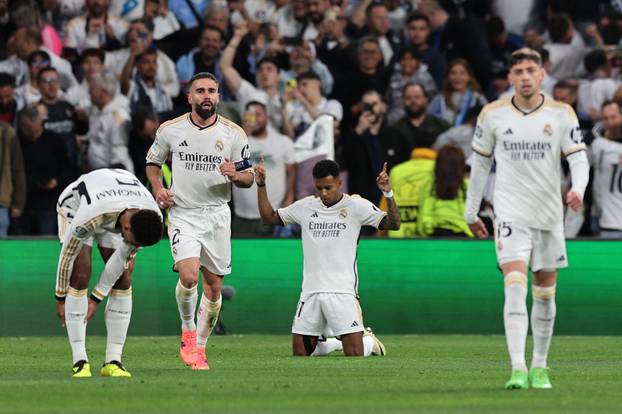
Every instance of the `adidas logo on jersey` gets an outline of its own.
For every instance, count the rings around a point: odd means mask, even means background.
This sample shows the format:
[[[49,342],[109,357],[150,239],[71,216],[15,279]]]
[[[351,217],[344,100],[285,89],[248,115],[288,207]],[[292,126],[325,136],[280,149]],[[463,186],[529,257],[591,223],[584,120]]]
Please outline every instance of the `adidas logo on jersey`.
[[[188,143],[185,140],[183,141],[178,145],[181,147],[188,147]]]
[[[504,135],[513,135],[513,132],[511,128],[508,128],[504,133]]]
[[[558,257],[556,261],[558,262],[562,262],[566,260],[565,255],[560,255],[562,256]]]
[[[355,321],[354,320],[350,327],[356,327],[360,325]]]
[[[313,218],[318,218],[318,216],[317,212],[315,212],[310,216]]]

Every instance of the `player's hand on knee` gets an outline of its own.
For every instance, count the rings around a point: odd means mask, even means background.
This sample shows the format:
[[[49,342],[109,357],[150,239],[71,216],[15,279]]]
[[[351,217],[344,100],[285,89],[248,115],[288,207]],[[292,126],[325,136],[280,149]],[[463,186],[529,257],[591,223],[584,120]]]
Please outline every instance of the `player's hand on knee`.
[[[63,301],[57,301],[56,308],[56,312],[61,321],[61,327],[65,328],[65,302]]]
[[[88,303],[88,307],[87,314],[85,320],[85,321],[89,321],[94,315],[96,312],[98,304],[99,303],[93,300],[94,299],[89,299]]]
[[[475,222],[468,225],[473,234],[478,238],[483,239],[483,238],[487,238],[489,235],[485,225],[481,219],[479,219]]]
[[[174,203],[173,195],[172,191],[166,188],[161,188],[156,191],[155,197],[156,201],[160,207],[161,208],[167,208],[171,207]]]
[[[583,202],[582,198],[580,194],[574,191],[569,191],[566,195],[566,202],[573,210],[578,212],[582,208]]]

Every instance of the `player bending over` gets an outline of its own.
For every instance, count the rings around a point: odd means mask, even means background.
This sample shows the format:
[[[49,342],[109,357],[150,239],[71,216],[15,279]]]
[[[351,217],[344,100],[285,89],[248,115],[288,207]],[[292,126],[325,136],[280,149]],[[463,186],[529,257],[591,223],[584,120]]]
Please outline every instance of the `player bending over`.
[[[99,303],[109,294],[105,311],[105,322],[107,330],[107,343],[104,364],[100,372],[101,376],[124,377],[132,376],[121,363],[121,357],[129,325],[132,308],[131,279],[135,255],[140,247],[154,245],[160,240],[163,230],[161,213],[149,191],[128,171],[117,169],[99,169],[80,177],[63,191],[59,198],[57,206],[59,226],[59,237],[62,244],[57,271],[56,285],[57,313],[66,328],[73,356],[73,378],[91,377],[90,363],[86,353],[85,341],[87,322],[94,314]],[[91,274],[91,257],[93,240],[96,241],[102,258],[106,263],[98,282],[87,301],[87,290]]]

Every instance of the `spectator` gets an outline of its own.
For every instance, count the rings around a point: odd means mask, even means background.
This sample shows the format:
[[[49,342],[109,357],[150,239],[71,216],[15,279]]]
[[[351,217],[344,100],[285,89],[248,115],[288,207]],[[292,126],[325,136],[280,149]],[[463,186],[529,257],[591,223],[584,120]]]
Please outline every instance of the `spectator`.
[[[145,169],[146,167],[146,156],[149,149],[152,145],[155,138],[155,134],[160,124],[157,114],[144,108],[141,108],[132,113],[131,122],[132,127],[131,129],[128,148],[134,167],[136,176],[145,186],[148,182]]]
[[[405,116],[393,125],[397,135],[408,145],[407,159],[412,149],[421,147],[428,148],[433,146],[438,136],[450,128],[452,126],[447,121],[427,112],[428,102],[428,97],[425,90],[422,85],[414,83],[405,85],[403,93]]]
[[[12,13],[14,21],[17,27],[26,27],[36,31],[40,34],[41,44],[48,50],[58,56],[61,55],[63,46],[60,38],[54,27],[48,24],[43,20],[39,4],[33,0],[22,0]]]
[[[174,14],[170,12],[166,6],[166,2],[162,2],[161,0],[145,0],[144,9],[144,16],[151,19],[154,24],[154,31],[153,38],[157,41],[175,33],[180,29],[180,25]]]
[[[71,87],[64,96],[66,100],[77,108],[90,113],[92,104],[89,92],[89,82],[93,75],[100,72],[104,69],[105,53],[102,49],[96,48],[90,48],[83,51],[80,57],[80,63],[82,75],[82,81],[79,83]]]
[[[145,108],[153,112],[160,114],[171,111],[173,107],[172,101],[165,91],[163,85],[157,80],[158,58],[157,50],[147,49],[135,57],[136,67],[136,71],[132,79],[128,78],[131,74],[131,70],[124,70],[121,79],[121,92],[127,94],[130,104],[130,110],[133,112],[140,108]],[[167,117],[162,115],[163,120]]]
[[[225,86],[223,76],[220,67],[220,62],[221,50],[224,45],[224,33],[218,28],[214,26],[206,26],[203,30],[197,46],[188,53],[182,56],[177,61],[176,66],[177,76],[184,91],[188,82],[195,73],[206,72],[212,73],[216,78],[221,86],[220,89],[221,100],[231,100],[231,94]]]
[[[105,67],[120,79],[124,79],[131,78],[134,73],[135,60],[137,56],[148,49],[155,49],[157,54],[157,70],[156,77],[162,88],[172,100],[179,94],[179,83],[175,69],[175,64],[166,54],[156,48],[153,42],[153,31],[154,27],[151,19],[145,17],[131,22],[127,37],[129,47],[115,51],[106,53]]]
[[[77,135],[85,135],[88,131],[89,127],[88,122],[88,115],[83,111],[76,111],[74,107],[68,102],[60,97],[59,88],[59,73],[52,67],[47,67],[40,70],[37,78],[39,89],[41,92],[40,109],[45,113],[45,119],[43,125],[45,131],[53,132],[62,140],[65,150],[65,157],[69,163],[68,170],[73,174],[68,178],[73,179],[79,175],[77,170],[78,156],[78,152]]]
[[[380,46],[378,40],[373,37],[368,36],[360,39],[357,49],[357,66],[354,71],[339,74],[336,80],[332,97],[340,102],[344,109],[344,119],[341,126],[345,130],[352,128],[358,116],[361,112],[360,103],[363,94],[370,89],[376,90],[383,97],[388,86],[390,71],[384,66]]]
[[[311,40],[317,37],[318,33],[318,28],[324,19],[324,15],[331,7],[331,2],[328,0],[307,0],[307,27],[304,32],[304,39]]]
[[[578,86],[576,81],[567,80],[565,81],[560,81],[555,84],[553,91],[553,98],[557,101],[563,102],[571,106],[575,112],[579,121],[579,124],[582,130],[587,131],[592,129],[593,125],[593,121],[588,114],[578,109],[578,101],[577,94]]]
[[[309,41],[303,41],[300,45],[294,46],[289,54],[289,61],[291,69],[282,73],[281,77],[284,84],[302,74],[311,71],[317,74],[321,81],[322,93],[327,96],[332,92],[334,81],[333,76],[327,66],[320,60],[316,58],[316,52],[314,44]]]
[[[503,19],[498,16],[493,15],[488,18],[486,22],[487,36],[492,55],[490,75],[504,74],[506,78],[509,70],[508,64],[511,53],[523,47],[522,39],[518,36],[507,32]]]
[[[128,30],[128,23],[123,19],[109,11],[110,5],[110,0],[85,0],[84,3],[87,10],[86,14],[74,18],[69,21],[65,30],[64,47],[79,55],[84,49],[91,48],[103,48],[108,51],[121,48],[123,40]]]
[[[44,130],[41,109],[37,104],[30,104],[20,111],[18,117],[20,142],[24,159],[26,176],[27,202],[22,215],[15,223],[15,230],[18,235],[53,235],[57,233],[56,204],[61,191],[69,181],[68,162],[64,148],[65,148],[62,138],[53,132]]]
[[[397,134],[389,127],[385,117],[386,111],[386,105],[377,91],[371,90],[363,94],[361,105],[363,109],[358,119],[357,125],[346,136],[344,146],[344,163],[348,173],[348,191],[352,194],[358,194],[377,205],[380,199],[380,194],[375,181],[378,172],[382,170],[383,163],[387,162],[389,170],[395,165],[408,159],[409,155],[409,146],[407,141]]]
[[[192,0],[189,2],[186,0],[168,0],[168,9],[174,14],[176,18],[186,30],[190,29],[194,29],[202,25],[203,20],[207,14],[207,10],[210,5],[216,3],[209,0]]]
[[[248,137],[248,143],[251,150],[251,161],[253,165],[258,165],[262,156],[266,169],[271,185],[268,189],[268,197],[273,208],[287,207],[295,200],[296,167],[293,143],[290,138],[279,133],[269,125],[266,107],[263,103],[252,101],[246,105],[246,110],[243,116],[242,125]],[[234,186],[233,191],[234,216],[232,222],[232,232],[234,236],[264,236],[273,234],[273,227],[263,225],[259,213],[256,192],[238,188]]]
[[[344,14],[343,10],[339,8],[334,7],[325,14],[324,22],[320,23],[318,36],[314,40],[317,53],[317,58],[325,64],[334,76],[350,71],[356,66],[350,64],[348,51],[351,49],[351,44],[349,39],[345,32],[348,23],[348,19]]]
[[[452,127],[438,136],[433,146],[436,151],[439,151],[447,145],[452,145],[461,149],[465,158],[468,160],[472,153],[472,141],[477,118],[482,109],[482,106],[477,105],[471,108],[467,114],[465,123],[461,125]]]
[[[11,74],[0,72],[0,122],[4,122],[7,123],[15,128],[17,125],[17,113],[24,105],[23,99],[16,93],[15,86],[15,79]]]
[[[455,126],[463,124],[466,120],[466,115],[471,107],[478,105],[484,105],[488,102],[481,92],[481,88],[475,78],[470,66],[466,60],[462,59],[457,59],[449,63],[446,78],[443,85],[442,93],[435,97],[430,104],[429,108],[429,112]]]
[[[78,0],[46,0],[40,2],[41,6],[41,11],[43,19],[49,24],[53,26],[61,39],[64,38],[64,32],[69,21],[81,14],[84,1]]]
[[[296,139],[306,132],[313,122],[321,115],[327,114],[332,116],[337,127],[343,117],[343,108],[339,102],[333,99],[327,100],[321,93],[321,81],[318,75],[313,72],[307,72],[297,76],[297,85],[286,92],[284,99],[286,103],[283,127],[284,132],[290,137]],[[315,189],[311,172],[316,162],[326,157],[318,156],[302,161],[298,166],[299,174],[297,174],[296,191],[296,199],[300,199],[315,193]]]
[[[430,21],[426,15],[419,12],[414,12],[407,19],[405,32],[407,37],[407,44],[411,45],[416,49],[423,53],[423,62],[427,65],[429,73],[431,74],[435,81],[437,89],[442,88],[442,83],[446,70],[446,61],[444,56],[436,49],[429,47],[429,37],[431,32],[430,27]]]
[[[18,88],[17,93],[24,100],[25,104],[36,103],[41,99],[41,94],[39,90],[37,81],[39,72],[42,69],[50,66],[50,55],[46,52],[39,50],[33,52],[28,56],[27,61],[29,72],[29,82]]]
[[[433,96],[437,93],[435,82],[427,70],[427,67],[422,64],[422,53],[413,47],[406,47],[399,53],[399,70],[392,74],[386,96],[386,101],[389,107],[388,120],[390,124],[394,123],[404,116],[404,110],[402,94],[405,85],[409,83],[417,83],[422,85],[426,90],[427,96]]]
[[[550,53],[551,68],[549,72],[555,79],[565,79],[577,76],[583,72],[581,66],[584,55],[583,46],[572,43],[574,33],[574,29],[571,21],[567,14],[563,13],[550,16],[548,27],[548,33],[551,40],[543,46]]]
[[[91,79],[89,85],[93,106],[99,109],[90,116],[90,127],[86,138],[88,143],[87,159],[88,169],[109,168],[116,166],[133,172],[134,168],[128,149],[130,122],[129,113],[115,102],[114,98],[118,88],[118,81],[114,75],[105,70],[94,75]]]
[[[15,220],[20,218],[23,212],[26,201],[26,178],[22,153],[21,146],[13,128],[8,124],[4,122],[0,122],[0,237],[6,237],[11,220]]]
[[[307,16],[308,10],[306,0],[291,0],[288,4],[278,9],[274,15],[273,20],[277,25],[279,34],[284,38],[301,38],[310,40],[316,38],[313,34],[311,29],[307,23]]]
[[[352,22],[359,28],[357,37],[367,36],[371,36],[377,39],[379,43],[383,58],[384,65],[389,66],[392,62],[394,54],[398,51],[401,45],[401,40],[390,28],[389,13],[385,4],[380,2],[374,2],[370,0],[364,0],[358,6],[352,17]]]
[[[473,67],[473,71],[478,82],[486,86],[489,77],[492,57],[487,40],[484,22],[480,17],[464,9],[460,1],[460,10],[450,16],[436,0],[430,0],[419,4],[418,10],[427,16],[430,22],[430,26],[433,31],[430,40],[432,47],[444,54],[449,62],[459,58],[465,59]]]
[[[465,156],[460,148],[450,145],[445,145],[438,153],[432,179],[426,180],[419,193],[419,208],[417,220],[417,234],[423,237],[474,237],[464,218],[464,212],[468,182],[465,177],[466,173]]]
[[[583,60],[587,75],[587,79],[580,80],[577,93],[578,101],[576,106],[581,112],[586,113],[594,120],[599,120],[601,113],[601,107],[604,102],[612,99],[616,91],[621,85],[620,81],[612,78],[612,66],[605,52],[599,48],[588,53]]]
[[[242,22],[236,28],[234,34],[222,55],[220,63],[220,67],[227,87],[235,95],[239,105],[239,110],[242,114],[247,103],[251,101],[265,102],[268,112],[270,122],[272,126],[280,130],[283,125],[283,108],[281,102],[281,96],[279,92],[280,72],[278,65],[273,59],[267,58],[260,60],[257,64],[256,87],[246,80],[241,77],[239,72],[233,66],[233,62],[236,51],[241,41],[248,32],[248,26],[246,22]]]

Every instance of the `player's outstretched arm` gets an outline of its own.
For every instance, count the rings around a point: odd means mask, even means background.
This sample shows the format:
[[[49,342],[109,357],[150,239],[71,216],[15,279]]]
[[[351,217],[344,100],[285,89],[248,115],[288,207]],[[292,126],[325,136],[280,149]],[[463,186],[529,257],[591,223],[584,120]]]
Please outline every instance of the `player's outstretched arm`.
[[[396,202],[393,197],[393,193],[391,188],[389,176],[387,172],[387,163],[385,162],[382,170],[379,174],[376,181],[379,188],[383,193],[387,202],[387,215],[381,222],[379,226],[379,230],[398,230],[400,227],[400,217]]]
[[[265,167],[263,155],[260,155],[260,162],[255,168],[255,183],[257,184],[258,204],[260,215],[264,224],[267,225],[279,225],[283,226],[284,224],[278,214],[274,210],[271,205],[268,198],[265,179]]]
[[[163,178],[161,168],[159,165],[153,164],[148,164],[146,167],[146,174],[152,189],[153,194],[156,201],[159,207],[163,209],[171,207],[174,203],[172,191],[164,187],[163,182]]]

